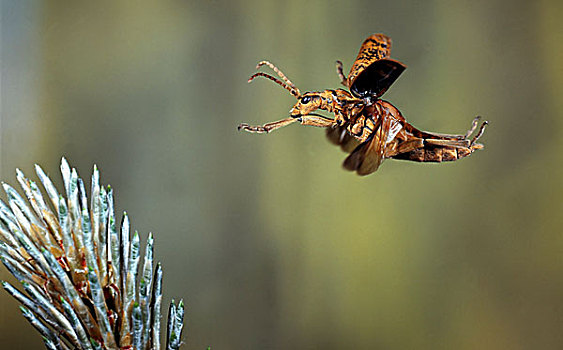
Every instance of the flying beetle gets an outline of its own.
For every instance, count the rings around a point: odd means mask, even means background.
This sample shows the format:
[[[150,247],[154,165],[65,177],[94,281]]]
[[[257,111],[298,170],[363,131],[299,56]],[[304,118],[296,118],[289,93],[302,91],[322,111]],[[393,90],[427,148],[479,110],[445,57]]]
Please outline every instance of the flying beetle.
[[[252,126],[242,122],[237,129],[255,133],[267,133],[295,122],[306,125],[326,128],[328,139],[349,154],[343,164],[344,168],[360,175],[367,175],[376,171],[385,159],[398,159],[422,162],[436,162],[453,161],[463,158],[484,147],[476,142],[482,135],[488,122],[484,121],[476,132],[480,117],[474,119],[469,130],[463,135],[444,134],[422,131],[407,122],[398,109],[389,102],[380,98],[407,67],[400,62],[389,58],[391,49],[391,39],[383,34],[373,34],[364,41],[347,77],[343,71],[343,66],[340,60],[336,62],[337,74],[342,85],[348,89],[331,89],[301,93],[282,71],[269,61],[260,61],[255,69],[266,66],[273,70],[279,78],[262,72],[256,73],[249,78],[248,83],[259,77],[266,78],[281,86],[297,99],[297,103],[292,107],[288,118],[258,126]],[[329,117],[314,113],[318,110],[323,110],[333,115]]]

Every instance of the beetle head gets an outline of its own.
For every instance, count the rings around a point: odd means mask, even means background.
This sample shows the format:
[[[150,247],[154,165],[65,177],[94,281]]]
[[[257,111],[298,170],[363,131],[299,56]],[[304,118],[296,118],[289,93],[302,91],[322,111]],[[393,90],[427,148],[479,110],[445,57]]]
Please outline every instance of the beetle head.
[[[290,115],[296,118],[303,115],[307,115],[320,108],[321,108],[322,100],[318,92],[307,92],[297,97],[298,99],[297,103],[294,105],[290,111]]]

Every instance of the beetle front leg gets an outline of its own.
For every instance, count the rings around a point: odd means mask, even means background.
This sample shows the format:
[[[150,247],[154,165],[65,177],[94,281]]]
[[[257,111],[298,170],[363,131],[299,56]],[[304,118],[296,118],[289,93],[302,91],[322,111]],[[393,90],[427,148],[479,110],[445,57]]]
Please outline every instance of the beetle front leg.
[[[291,117],[285,119],[274,122],[268,123],[261,126],[252,126],[245,123],[241,123],[238,127],[238,131],[242,130],[253,133],[269,133],[269,132],[288,125],[298,120]]]
[[[319,127],[332,127],[336,125],[336,120],[332,119],[318,115],[304,115],[297,118],[297,120],[303,125]]]
[[[285,119],[270,123],[265,124],[261,126],[252,126],[246,123],[242,123],[238,126],[238,130],[243,130],[252,133],[268,133],[275,130],[293,123],[297,121],[303,125],[321,127],[331,127],[337,124],[334,119],[313,115],[305,115],[298,117],[290,117]]]

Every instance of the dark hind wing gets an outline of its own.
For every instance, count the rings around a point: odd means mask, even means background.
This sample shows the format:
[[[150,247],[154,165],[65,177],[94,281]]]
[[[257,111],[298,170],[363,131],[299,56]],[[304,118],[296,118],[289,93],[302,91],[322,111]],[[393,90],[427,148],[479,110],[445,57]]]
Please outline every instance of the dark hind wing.
[[[342,150],[348,153],[352,152],[359,144],[358,140],[349,134],[345,126],[337,126],[326,129],[326,135],[330,142],[341,147]]]

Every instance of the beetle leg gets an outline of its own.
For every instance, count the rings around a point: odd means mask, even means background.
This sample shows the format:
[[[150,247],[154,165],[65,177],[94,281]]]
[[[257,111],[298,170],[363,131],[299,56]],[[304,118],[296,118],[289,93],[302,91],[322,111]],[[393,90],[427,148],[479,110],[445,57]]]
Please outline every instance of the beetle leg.
[[[465,139],[469,138],[470,135],[474,132],[477,127],[479,121],[481,117],[479,116],[478,116],[472,121],[472,125],[471,127],[467,132],[465,135]],[[487,123],[486,121],[485,124]]]
[[[477,146],[475,143],[483,134],[486,126],[488,125],[488,121],[485,121],[481,126],[478,132],[473,138],[470,143],[471,146]]]
[[[458,155],[460,151],[461,152],[467,152],[471,153],[475,150],[483,149],[483,144],[474,143],[483,133],[487,122],[484,122],[481,126],[478,133],[474,138],[470,140],[466,139],[464,140],[452,139],[449,140],[445,139],[424,139],[424,146],[429,145],[434,146],[445,149],[457,149]],[[406,153],[404,152],[398,152],[401,153]]]
[[[291,117],[285,119],[274,122],[268,123],[261,126],[252,126],[245,123],[241,123],[238,127],[238,131],[242,130],[253,133],[268,133],[274,130],[288,125],[298,120]]]
[[[472,133],[476,130],[479,121],[481,117],[477,116],[472,122],[470,129],[463,135],[453,134],[448,134],[432,132],[422,131],[418,131],[417,136],[426,139],[430,139],[453,140],[467,140]],[[489,122],[485,121],[479,130],[478,135],[480,137],[484,130],[484,125],[487,125]],[[477,140],[475,136],[474,138],[475,140],[473,142]]]
[[[246,123],[242,123],[238,126],[238,130],[242,130],[253,133],[268,133],[279,128],[286,126],[296,121],[300,122],[303,125],[309,126],[324,127],[332,127],[336,125],[336,121],[332,119],[326,117],[314,115],[304,115],[297,118],[292,117],[281,120],[274,122],[265,124],[261,126],[252,126]]]
[[[343,85],[346,87],[348,87],[347,81],[347,77],[345,75],[343,71],[343,65],[341,61],[337,60],[336,63],[337,74],[339,77],[342,85]]]
[[[296,119],[303,125],[321,127],[332,127],[336,125],[336,120],[332,119],[318,115],[304,115]]]
[[[434,139],[424,139],[425,143],[438,146],[442,146],[458,148],[466,148],[470,146],[470,142],[467,140],[454,140]]]

